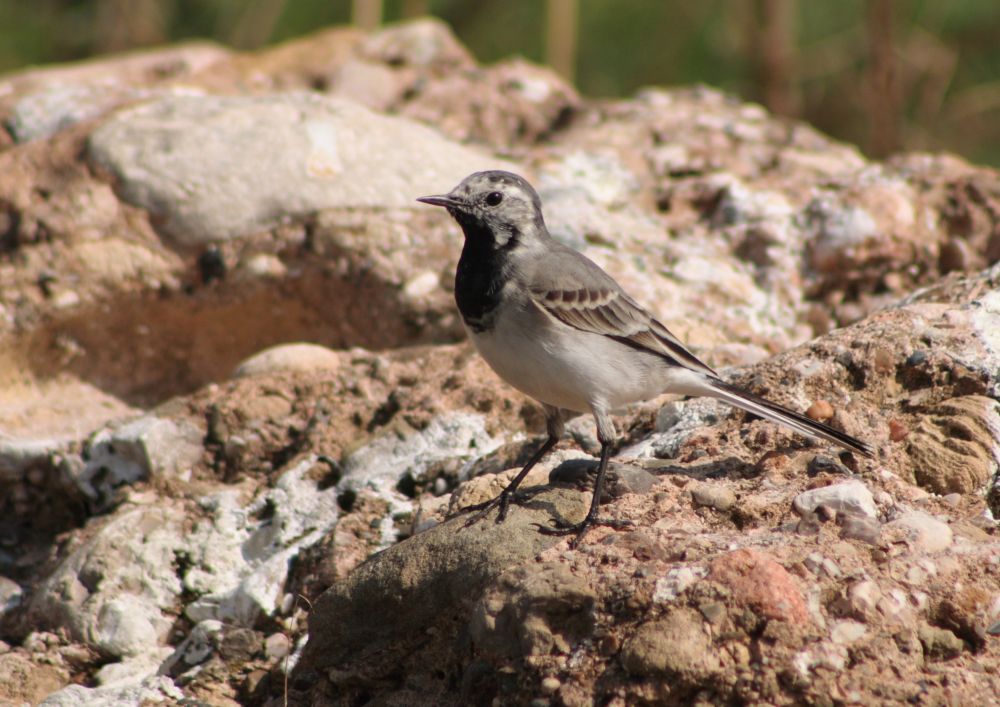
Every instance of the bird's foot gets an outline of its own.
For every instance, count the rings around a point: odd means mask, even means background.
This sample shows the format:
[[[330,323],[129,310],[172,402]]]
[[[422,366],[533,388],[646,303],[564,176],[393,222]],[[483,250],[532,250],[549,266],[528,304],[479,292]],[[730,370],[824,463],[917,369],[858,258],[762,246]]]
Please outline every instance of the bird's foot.
[[[466,506],[460,509],[459,514],[470,513],[475,513],[471,517],[467,519],[463,526],[467,528],[481,520],[495,508],[500,508],[495,522],[500,523],[504,521],[506,517],[510,502],[510,498],[512,494],[508,491],[504,489],[499,495],[488,501],[482,503]]]
[[[565,536],[572,535],[576,536],[570,542],[570,548],[576,548],[590,528],[596,525],[610,527],[616,530],[631,529],[634,525],[631,521],[625,520],[599,518],[588,514],[584,520],[575,524],[563,524],[556,521],[557,525],[553,527],[535,524],[541,534],[556,536]]]

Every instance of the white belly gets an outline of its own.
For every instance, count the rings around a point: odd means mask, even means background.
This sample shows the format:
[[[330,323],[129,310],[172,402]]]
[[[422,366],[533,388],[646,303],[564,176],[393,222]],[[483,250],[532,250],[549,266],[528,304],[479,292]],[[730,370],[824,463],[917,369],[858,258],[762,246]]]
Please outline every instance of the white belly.
[[[669,387],[670,367],[659,357],[637,351],[606,337],[574,329],[547,317],[532,304],[508,307],[490,332],[478,333],[469,330],[470,337],[481,355],[501,378],[534,399],[552,406],[578,412],[586,412],[594,409],[609,410],[624,404],[656,396]]]

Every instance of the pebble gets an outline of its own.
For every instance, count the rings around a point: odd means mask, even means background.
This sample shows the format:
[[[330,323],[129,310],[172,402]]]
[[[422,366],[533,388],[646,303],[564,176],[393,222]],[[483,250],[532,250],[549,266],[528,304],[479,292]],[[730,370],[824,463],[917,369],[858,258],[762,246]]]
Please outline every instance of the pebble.
[[[911,511],[886,524],[886,529],[901,529],[911,544],[918,550],[931,553],[943,551],[951,545],[953,540],[953,533],[948,524],[922,511]]]
[[[959,656],[964,648],[962,640],[949,630],[932,626],[928,624],[922,624],[918,630],[918,636],[927,658],[945,660]]]
[[[603,500],[619,498],[627,494],[644,494],[651,489],[656,479],[649,471],[633,465],[611,462],[608,467]],[[595,461],[584,459],[570,459],[552,469],[549,476],[549,483],[563,483],[581,486],[590,486],[598,465]]]
[[[0,576],[0,616],[20,605],[24,597],[23,591],[18,583],[6,577]]]
[[[803,564],[812,572],[817,575],[824,574],[832,578],[839,577],[842,573],[836,562],[831,559],[823,557],[820,553],[814,552],[805,558]]]
[[[653,603],[665,603],[673,601],[688,588],[698,582],[705,574],[705,569],[696,567],[680,567],[669,570],[666,575],[656,581],[653,597]]]
[[[145,603],[130,595],[124,594],[119,598],[105,603],[98,613],[95,636],[97,645],[104,653],[118,657],[123,657],[140,655],[149,645],[156,645],[159,641],[158,631],[155,625],[157,621],[156,611]]]
[[[884,616],[889,619],[904,620],[909,609],[908,604],[908,598],[905,592],[898,588],[893,588],[879,599],[877,603],[878,611]]]
[[[881,589],[873,580],[867,579],[854,583],[848,591],[848,601],[851,609],[855,614],[864,616],[874,612],[882,595]]]
[[[853,513],[875,518],[877,514],[874,498],[864,483],[858,480],[853,480],[806,491],[796,496],[793,502],[793,509],[798,515],[803,516],[813,513],[821,505],[832,509],[839,513]]]
[[[861,541],[874,546],[879,544],[881,537],[881,525],[877,519],[854,513],[839,514],[836,520],[841,530],[841,538]]]
[[[403,294],[410,299],[423,299],[440,288],[438,273],[431,271],[423,271],[407,281],[403,287]]]
[[[925,559],[907,568],[905,575],[905,581],[910,584],[916,586],[921,586],[925,584],[928,578],[935,577],[938,573],[936,565],[928,560]]]
[[[233,373],[234,379],[289,371],[315,371],[332,372],[339,368],[341,359],[338,352],[323,346],[306,343],[293,343],[276,346],[263,350],[240,363]]]
[[[831,639],[834,643],[841,644],[850,644],[855,642],[864,636],[867,632],[867,627],[862,623],[851,620],[842,620],[834,623],[831,629]]]
[[[279,279],[287,276],[287,268],[280,258],[275,255],[267,253],[257,253],[247,258],[240,263],[241,274],[245,274],[252,278],[268,278]]]
[[[289,653],[290,643],[288,636],[282,633],[274,633],[266,638],[265,643],[265,652],[267,657],[271,659],[277,659],[285,657]]]
[[[891,441],[896,442],[903,440],[909,433],[909,428],[902,422],[892,418],[889,422],[889,435]]]
[[[692,500],[696,506],[708,507],[720,512],[725,512],[731,509],[735,504],[737,500],[735,493],[729,487],[709,483],[696,485],[691,491]]]
[[[827,473],[846,476],[851,476],[853,472],[844,465],[831,457],[823,455],[815,455],[809,462],[807,466],[807,474],[810,476],[815,476],[820,473]]]
[[[834,416],[834,408],[830,403],[824,400],[817,400],[806,410],[805,414],[811,419],[823,422],[828,420]]]
[[[551,695],[558,691],[561,686],[561,683],[559,679],[553,676],[546,676],[541,683],[541,691],[547,695]]]

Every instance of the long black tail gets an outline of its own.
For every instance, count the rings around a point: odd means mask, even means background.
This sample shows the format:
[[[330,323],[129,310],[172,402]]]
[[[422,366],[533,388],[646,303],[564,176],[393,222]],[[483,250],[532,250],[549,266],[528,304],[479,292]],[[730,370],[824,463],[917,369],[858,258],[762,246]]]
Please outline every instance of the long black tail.
[[[874,451],[870,445],[825,424],[813,420],[802,414],[747,392],[718,379],[710,381],[713,396],[740,408],[776,423],[786,426],[808,436],[821,438],[868,457],[874,457]]]

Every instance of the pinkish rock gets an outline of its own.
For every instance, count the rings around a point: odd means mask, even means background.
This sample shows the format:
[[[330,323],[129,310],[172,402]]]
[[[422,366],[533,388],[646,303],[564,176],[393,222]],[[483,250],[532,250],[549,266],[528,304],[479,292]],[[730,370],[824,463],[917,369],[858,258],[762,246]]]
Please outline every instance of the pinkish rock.
[[[788,572],[769,555],[748,549],[743,549],[721,556],[712,562],[708,579],[718,582],[732,589],[735,602],[748,605],[767,618],[798,623],[808,623],[809,617],[805,602],[796,582]]]

